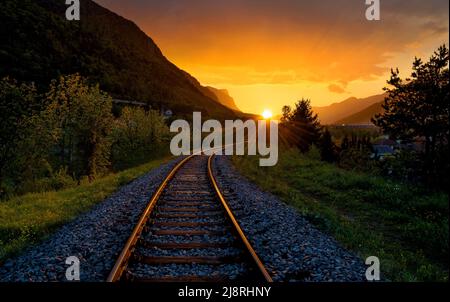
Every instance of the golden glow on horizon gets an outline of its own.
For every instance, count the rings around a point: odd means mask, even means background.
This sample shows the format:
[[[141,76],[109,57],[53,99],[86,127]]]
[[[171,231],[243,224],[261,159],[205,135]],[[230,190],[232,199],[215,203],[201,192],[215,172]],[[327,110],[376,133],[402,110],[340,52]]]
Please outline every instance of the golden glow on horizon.
[[[427,59],[438,46],[444,43],[448,44],[448,1],[414,1],[406,6],[402,3],[394,3],[384,7],[382,22],[368,22],[364,17],[364,9],[350,1],[336,1],[332,0],[312,1],[302,0],[214,1],[206,0],[186,1],[130,0],[126,1],[108,0],[95,0],[100,4],[133,21],[154,40],[165,56],[173,63],[199,80],[201,84],[227,90],[239,109],[244,112],[257,114],[269,108],[277,116],[284,105],[292,105],[301,98],[309,98],[313,106],[326,106],[352,96],[360,98],[382,93],[390,74],[390,69],[399,67],[402,78],[410,75],[412,62],[415,56]]]
[[[262,114],[262,117],[265,119],[271,119],[273,117],[273,113],[270,110],[266,109],[265,109]]]

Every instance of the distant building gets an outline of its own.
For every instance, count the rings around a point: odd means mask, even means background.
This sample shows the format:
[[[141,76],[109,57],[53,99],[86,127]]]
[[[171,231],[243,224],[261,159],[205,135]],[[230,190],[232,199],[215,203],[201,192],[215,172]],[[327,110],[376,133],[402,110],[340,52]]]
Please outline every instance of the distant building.
[[[364,123],[362,124],[338,124],[330,125],[331,127],[338,128],[358,129],[377,129],[378,127],[371,123]]]
[[[171,118],[173,115],[173,114],[172,110],[168,109],[167,111],[166,109],[163,113],[163,117],[169,119],[167,118]]]
[[[391,139],[390,140],[388,136],[382,136],[382,137],[374,141],[372,144],[373,154],[372,152],[371,158],[375,159],[382,160],[386,158],[393,157],[396,151],[400,146],[398,142]]]
[[[377,159],[381,160],[388,157],[394,157],[395,153],[404,151],[408,152],[412,152],[423,153],[425,150],[425,137],[417,137],[410,141],[394,140],[390,139],[388,135],[383,135],[372,143],[373,152],[371,158]]]
[[[371,156],[372,158],[382,160],[386,158],[393,157],[395,153],[394,147],[389,145],[383,145],[377,144],[379,145],[373,145],[373,152]]]
[[[144,107],[148,106],[148,104],[143,102],[134,101],[130,100],[112,99],[112,102],[116,104],[132,105],[137,106]]]
[[[378,139],[373,142],[373,146],[374,145],[388,146],[394,148],[399,145],[399,143],[393,140],[386,138],[380,138],[382,139]]]
[[[425,138],[421,137],[416,137],[414,140],[406,142],[400,142],[398,149],[406,151],[411,151],[419,153],[424,153],[425,151]]]
[[[359,124],[342,124],[343,127],[352,128],[376,128],[376,126],[375,126],[371,123],[363,123]]]

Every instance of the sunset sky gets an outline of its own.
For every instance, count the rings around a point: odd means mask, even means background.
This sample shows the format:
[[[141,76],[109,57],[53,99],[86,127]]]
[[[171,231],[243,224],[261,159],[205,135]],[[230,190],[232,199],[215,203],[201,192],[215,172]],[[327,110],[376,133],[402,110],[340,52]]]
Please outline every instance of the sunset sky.
[[[368,22],[365,18],[365,0],[320,0],[315,1],[297,0],[163,0],[95,0],[96,2],[133,21],[156,42],[168,59],[197,78],[202,84],[227,89],[234,98],[238,107],[245,112],[261,113],[266,108],[278,114],[283,104],[292,104],[301,97],[311,98],[313,106],[320,106],[343,100],[349,96],[364,97],[380,93],[388,78],[390,67],[399,67],[404,75],[409,75],[411,63],[415,55],[426,58],[442,43],[448,44],[449,0],[381,0],[381,21]]]

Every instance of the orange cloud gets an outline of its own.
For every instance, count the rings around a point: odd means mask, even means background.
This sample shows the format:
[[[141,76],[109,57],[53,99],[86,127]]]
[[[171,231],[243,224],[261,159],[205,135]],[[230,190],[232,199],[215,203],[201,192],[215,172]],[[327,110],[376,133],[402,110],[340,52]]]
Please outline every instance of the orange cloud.
[[[322,90],[312,93],[322,98],[312,102],[331,102],[334,95],[368,93],[367,87],[359,89],[348,83],[376,82],[378,86],[372,90],[379,93],[391,67],[406,67],[416,55],[425,54],[444,42],[448,42],[448,0],[396,0],[384,1],[382,5],[381,22],[370,22],[365,19],[365,1],[357,0],[338,1],[330,0],[313,1],[291,0],[230,0],[226,1],[200,0],[130,0],[126,1],[98,0],[97,2],[134,21],[155,41],[169,59],[181,68],[186,70],[205,84],[227,88],[233,86],[239,95],[235,96],[238,106],[252,108],[259,113],[259,93],[237,89],[239,85],[246,89],[261,89],[263,84],[266,92],[277,85],[291,90],[282,95],[297,95],[301,97],[302,90],[313,91],[311,87]],[[285,99],[286,103],[296,101]]]
[[[342,94],[347,92],[342,86],[335,84],[330,84],[328,87],[328,89],[330,92]]]

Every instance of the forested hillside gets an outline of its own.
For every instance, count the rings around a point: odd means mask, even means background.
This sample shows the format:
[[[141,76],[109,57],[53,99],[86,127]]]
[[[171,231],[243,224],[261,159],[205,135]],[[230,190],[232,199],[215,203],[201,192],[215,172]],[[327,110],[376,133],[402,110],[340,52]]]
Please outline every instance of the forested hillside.
[[[67,21],[65,17],[66,1],[50,0],[1,0],[0,5],[0,18],[3,22],[0,31],[0,77],[8,76],[21,81],[35,82],[39,89],[45,89],[51,80],[57,78],[61,75],[78,73],[94,84],[99,83],[101,89],[118,98],[148,102],[154,109],[169,108],[179,115],[189,115],[196,109],[216,118],[234,116],[234,112],[206,94],[206,88],[202,87],[197,80],[168,61],[154,42],[132,22],[121,17],[89,0],[81,0],[81,21]]]

